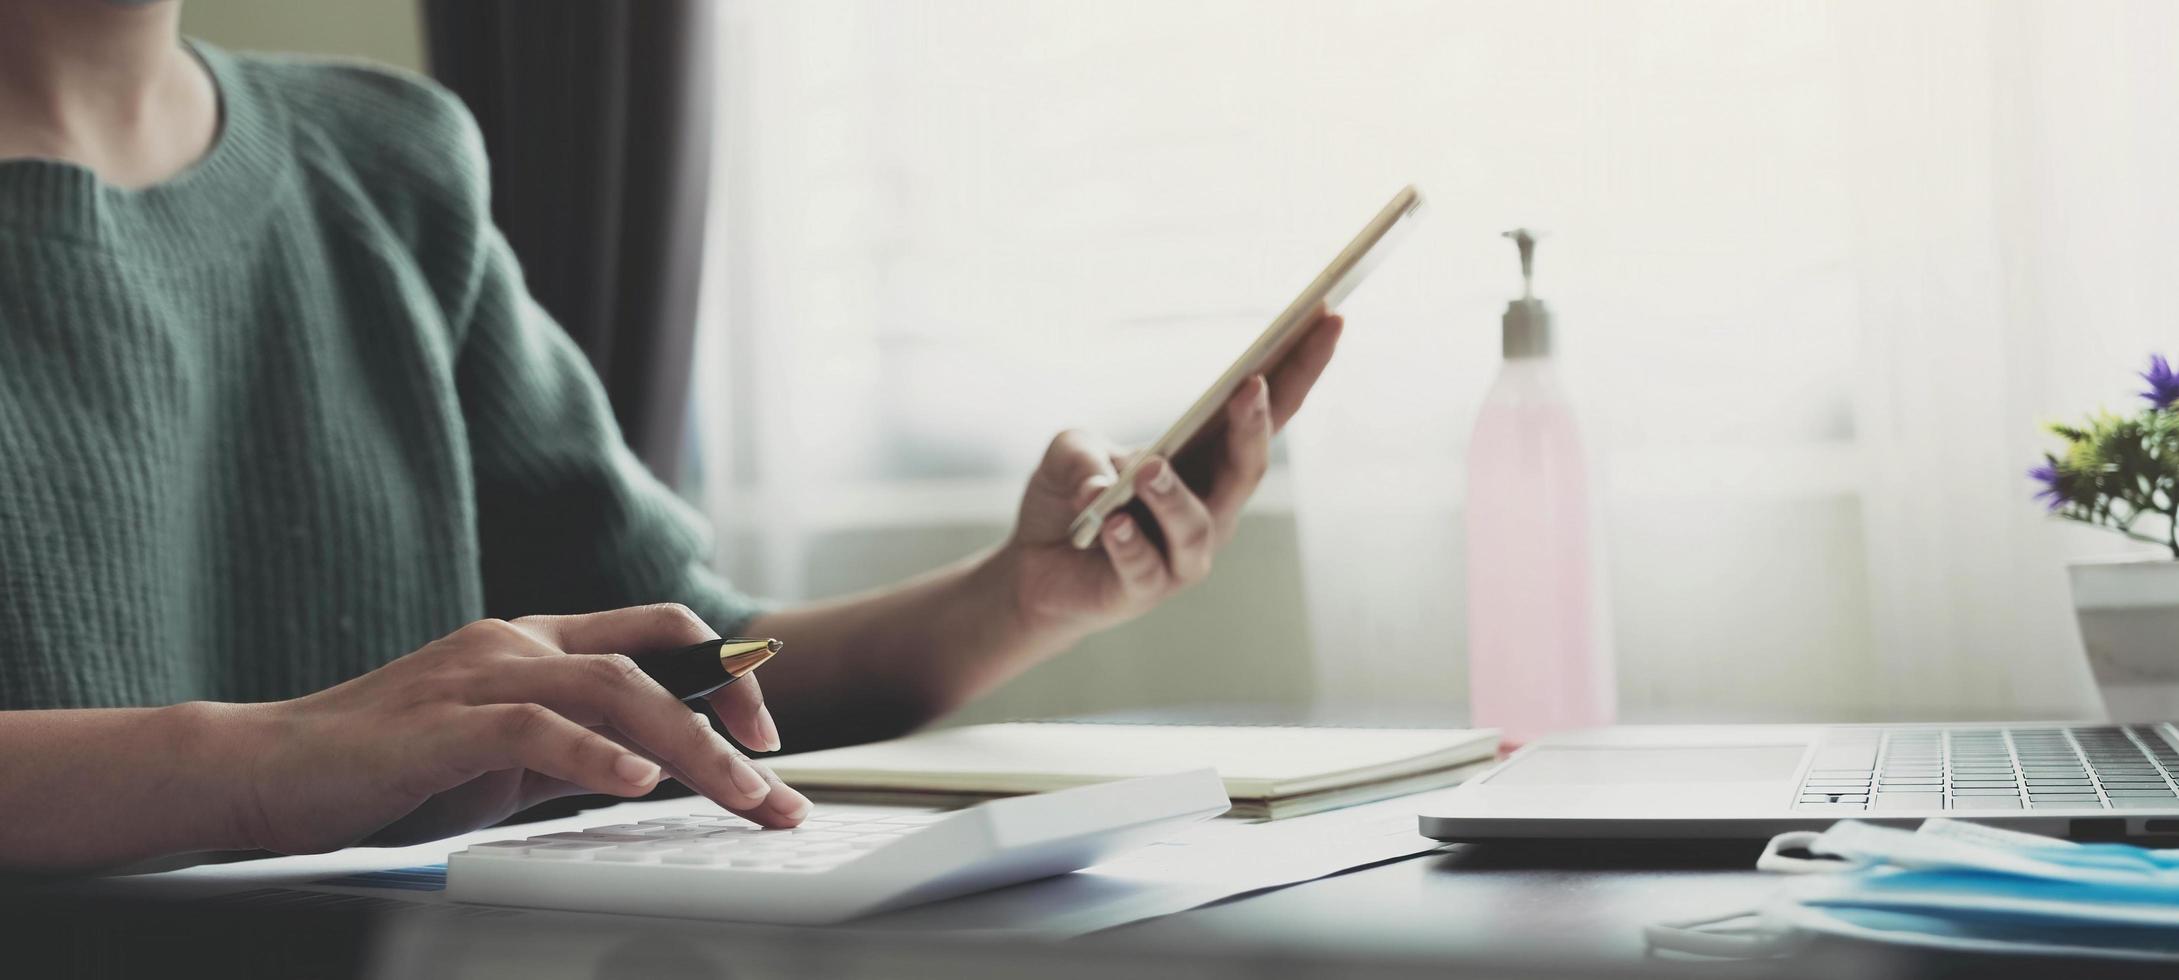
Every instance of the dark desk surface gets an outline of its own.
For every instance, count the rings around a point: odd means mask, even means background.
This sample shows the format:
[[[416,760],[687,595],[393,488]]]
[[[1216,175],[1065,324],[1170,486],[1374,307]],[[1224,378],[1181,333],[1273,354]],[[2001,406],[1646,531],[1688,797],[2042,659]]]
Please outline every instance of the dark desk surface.
[[[1062,942],[747,926],[678,920],[439,907],[407,913],[354,906],[273,911],[236,904],[155,905],[111,900],[58,901],[16,889],[0,913],[0,975],[449,977],[589,978],[930,977],[948,980],[1033,976],[1038,980],[1154,980],[1169,977],[1259,978],[1582,977],[1714,976],[1731,978],[2032,976],[2046,980],[2118,973],[2112,965],[1926,956],[1853,944],[1818,944],[1791,960],[1750,963],[1695,962],[1647,956],[1640,929],[1660,919],[1691,918],[1752,907],[1776,882],[1751,870],[1753,847],[1575,847],[1492,844],[1460,846]],[[2130,970],[2131,975],[2169,977],[2169,970]]]

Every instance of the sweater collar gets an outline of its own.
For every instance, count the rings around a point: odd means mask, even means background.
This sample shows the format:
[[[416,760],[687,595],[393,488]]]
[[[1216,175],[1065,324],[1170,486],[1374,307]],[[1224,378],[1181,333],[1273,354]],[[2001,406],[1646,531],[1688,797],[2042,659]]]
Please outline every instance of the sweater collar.
[[[130,191],[107,184],[89,169],[70,162],[44,159],[0,160],[0,228],[20,228],[38,237],[57,237],[119,251],[163,253],[171,257],[219,258],[218,248],[254,229],[272,204],[275,188],[284,182],[292,156],[281,152],[289,125],[278,105],[232,55],[214,46],[190,39],[183,42],[207,69],[219,96],[219,130],[211,149],[189,168],[161,183]]]

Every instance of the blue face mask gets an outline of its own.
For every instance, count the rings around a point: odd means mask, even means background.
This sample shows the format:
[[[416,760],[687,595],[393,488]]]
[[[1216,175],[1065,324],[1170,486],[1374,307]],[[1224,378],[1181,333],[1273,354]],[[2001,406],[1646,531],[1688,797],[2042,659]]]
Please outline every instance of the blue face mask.
[[[1795,832],[1773,839],[1757,867],[1800,875],[1760,908],[1728,917],[1651,926],[1646,935],[1653,949],[1736,957],[1779,955],[1818,935],[1981,953],[2048,953],[2130,959],[2179,961],[2179,853],[2115,844],[2086,845],[1948,820],[1930,820],[1913,832],[1848,821],[1821,833]],[[1789,851],[1807,851],[1813,858],[1789,857]]]

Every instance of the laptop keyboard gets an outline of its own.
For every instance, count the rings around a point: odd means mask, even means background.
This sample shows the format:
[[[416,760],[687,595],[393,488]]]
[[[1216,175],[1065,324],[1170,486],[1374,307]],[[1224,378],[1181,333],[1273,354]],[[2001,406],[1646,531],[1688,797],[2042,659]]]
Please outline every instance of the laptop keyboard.
[[[2083,727],[1840,729],[1826,733],[1800,789],[1797,810],[1834,813],[1894,810],[2002,811],[2046,808],[2179,809],[2173,777],[2179,774],[2179,755],[2162,724]]]

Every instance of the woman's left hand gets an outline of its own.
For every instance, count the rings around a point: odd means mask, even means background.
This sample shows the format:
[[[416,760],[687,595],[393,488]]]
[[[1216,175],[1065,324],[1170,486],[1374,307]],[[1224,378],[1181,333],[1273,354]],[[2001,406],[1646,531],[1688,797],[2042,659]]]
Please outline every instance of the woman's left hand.
[[[1069,430],[1056,437],[1028,484],[1014,534],[1004,547],[1024,624],[1045,635],[1073,638],[1134,618],[1209,574],[1216,554],[1231,539],[1244,504],[1259,484],[1268,466],[1271,437],[1295,414],[1331,358],[1343,325],[1337,314],[1325,314],[1276,367],[1245,382],[1224,408],[1222,429],[1202,438],[1173,460],[1151,459],[1139,470],[1135,501],[1105,520],[1095,547],[1077,551],[1069,540],[1069,525],[1088,502],[1112,483],[1131,457],[1092,434]]]

